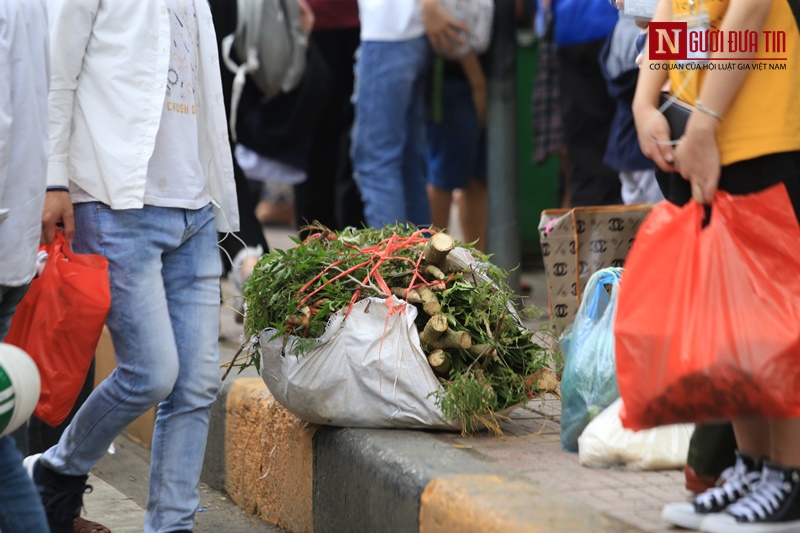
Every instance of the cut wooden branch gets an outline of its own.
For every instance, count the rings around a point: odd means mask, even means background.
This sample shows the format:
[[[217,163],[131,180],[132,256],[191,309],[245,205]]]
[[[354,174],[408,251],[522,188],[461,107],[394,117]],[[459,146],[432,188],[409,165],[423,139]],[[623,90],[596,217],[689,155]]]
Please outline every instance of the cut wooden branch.
[[[449,354],[441,349],[436,349],[427,357],[430,365],[436,374],[443,377],[447,377],[451,368],[451,359]]]
[[[390,289],[393,295],[404,299],[408,302],[414,304],[419,304],[424,303],[418,292],[417,289],[411,289],[406,296],[407,288],[399,287],[392,287]]]
[[[416,289],[423,303],[423,309],[428,316],[432,316],[441,310],[441,305],[436,295],[426,286],[422,285]]]
[[[309,323],[311,314],[311,310],[309,306],[304,306],[298,310],[299,312],[293,315],[289,315],[286,320],[287,324],[298,326],[304,326]]]
[[[471,355],[476,358],[483,357],[489,359],[494,357],[497,353],[495,348],[490,345],[486,344],[479,344],[475,345],[472,345],[469,349]]]
[[[429,287],[432,291],[436,292],[440,292],[444,291],[447,287],[446,288],[446,284],[442,279],[441,281],[437,281],[432,283]]]
[[[543,367],[526,378],[525,383],[529,397],[533,397],[535,392],[542,395],[549,393],[556,395],[560,398],[560,389],[559,391],[560,382],[556,373],[547,367]]]
[[[423,344],[429,344],[439,339],[446,330],[447,332],[448,326],[447,317],[441,313],[436,313],[429,319],[424,328],[419,334],[420,340]]]
[[[446,276],[444,272],[437,266],[432,264],[429,264],[424,267],[423,271],[434,279],[439,280],[444,280]]]
[[[311,314],[315,314],[325,305],[332,301],[328,298],[322,298],[317,300],[310,304],[310,308]]]
[[[471,346],[472,342],[469,333],[462,331],[455,331],[451,329],[447,329],[439,338],[427,344],[428,347],[433,350],[438,349],[446,350],[451,349],[464,349],[468,350]]]
[[[440,232],[433,235],[426,244],[423,251],[423,260],[425,264],[432,265],[443,268],[447,254],[455,247],[455,240],[449,235],[443,232]]]

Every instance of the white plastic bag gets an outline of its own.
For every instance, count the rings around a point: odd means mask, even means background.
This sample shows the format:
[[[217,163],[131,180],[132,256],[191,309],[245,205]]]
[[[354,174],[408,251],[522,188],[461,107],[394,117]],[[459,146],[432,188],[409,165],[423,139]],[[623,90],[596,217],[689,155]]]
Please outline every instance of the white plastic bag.
[[[665,426],[636,432],[622,428],[619,413],[622,403],[622,399],[618,399],[588,424],[578,440],[580,464],[587,467],[600,468],[622,465],[631,470],[679,469],[685,467],[690,440],[695,425],[688,424]]]
[[[433,394],[441,390],[441,385],[431,369],[421,348],[415,322],[418,309],[393,296],[392,303],[396,311],[392,312],[384,299],[368,298],[357,302],[347,317],[342,309],[331,317],[325,332],[307,353],[298,358],[293,351],[297,338],[289,337],[285,345],[281,336],[271,340],[276,330],[266,329],[260,334],[261,375],[275,399],[296,416],[313,423],[348,427],[460,429],[458,425],[445,419],[435,402]]]
[[[442,0],[442,5],[449,15],[458,21],[465,23],[469,31],[459,31],[459,35],[464,42],[460,45],[454,45],[453,49],[443,50],[435,49],[436,53],[452,60],[459,59],[471,53],[482,54],[490,47],[494,17],[494,0]]]

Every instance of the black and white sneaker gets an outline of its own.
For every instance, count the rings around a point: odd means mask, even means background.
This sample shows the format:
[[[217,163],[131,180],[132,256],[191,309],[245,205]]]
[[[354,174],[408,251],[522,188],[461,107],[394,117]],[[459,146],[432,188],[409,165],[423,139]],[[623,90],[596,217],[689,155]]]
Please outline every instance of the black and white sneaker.
[[[761,478],[762,473],[760,461],[745,454],[738,453],[735,465],[725,470],[721,475],[717,487],[712,488],[694,497],[693,501],[667,504],[662,510],[662,519],[675,526],[695,530],[699,529],[706,518],[715,513],[720,513],[749,493],[751,489]]]
[[[730,505],[723,513],[707,517],[701,524],[701,531],[708,533],[795,533],[800,532],[800,469],[783,467],[779,465],[765,461],[761,481],[754,486],[751,492],[734,504]]]

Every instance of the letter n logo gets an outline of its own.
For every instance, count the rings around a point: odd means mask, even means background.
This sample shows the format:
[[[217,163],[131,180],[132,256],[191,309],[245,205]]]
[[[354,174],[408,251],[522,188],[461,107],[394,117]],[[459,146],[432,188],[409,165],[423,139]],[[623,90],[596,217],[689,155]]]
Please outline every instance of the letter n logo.
[[[663,22],[661,23],[651,23],[648,30],[649,54],[650,59],[654,61],[673,60],[684,60],[688,57],[687,34],[687,22]]]

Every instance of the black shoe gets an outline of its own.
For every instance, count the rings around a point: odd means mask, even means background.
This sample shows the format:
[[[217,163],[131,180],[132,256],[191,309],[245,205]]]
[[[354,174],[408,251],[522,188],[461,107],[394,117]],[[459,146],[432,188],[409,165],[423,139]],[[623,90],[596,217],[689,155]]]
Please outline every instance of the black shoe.
[[[698,495],[690,502],[675,503],[667,504],[662,510],[662,519],[671,524],[688,529],[699,529],[709,515],[722,512],[732,504],[746,496],[762,477],[762,467],[761,462],[745,454],[738,453],[735,465],[727,469],[721,474],[718,486],[709,489]]]
[[[91,492],[92,487],[86,483],[88,479],[88,475],[78,476],[72,476],[60,474],[42,465],[38,459],[33,466],[33,479],[45,509],[51,533],[73,533],[73,525],[75,517],[79,517],[82,506],[84,493]]]
[[[800,469],[783,467],[773,463],[765,462],[761,480],[748,495],[726,509],[725,513],[706,518],[701,525],[701,531],[712,533],[791,533],[800,531]]]

